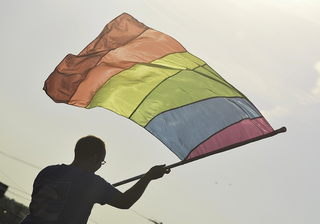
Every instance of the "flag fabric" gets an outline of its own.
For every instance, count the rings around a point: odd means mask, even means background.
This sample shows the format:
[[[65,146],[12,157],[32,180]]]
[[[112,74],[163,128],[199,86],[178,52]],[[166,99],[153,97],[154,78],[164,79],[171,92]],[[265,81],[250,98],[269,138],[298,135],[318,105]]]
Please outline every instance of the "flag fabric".
[[[106,25],[98,37],[93,41],[77,55],[68,54],[45,81],[44,89],[49,96],[56,102],[87,108],[102,107],[132,120],[144,128],[157,138],[182,160],[187,160],[215,152],[229,146],[272,133],[274,130],[249,99],[224,79],[202,60],[188,52],[181,44],[171,37],[165,34],[148,27],[125,12]]]

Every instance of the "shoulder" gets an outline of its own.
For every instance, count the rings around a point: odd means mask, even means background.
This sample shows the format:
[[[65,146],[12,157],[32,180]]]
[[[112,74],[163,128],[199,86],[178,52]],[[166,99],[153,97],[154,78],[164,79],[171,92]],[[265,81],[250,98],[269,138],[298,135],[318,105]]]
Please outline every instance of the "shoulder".
[[[61,180],[65,178],[63,177],[70,176],[72,177],[74,173],[72,170],[72,167],[64,164],[60,164],[56,165],[51,165],[46,167],[42,170],[38,174],[36,179],[43,179],[41,178],[56,180]]]
[[[48,166],[43,169],[39,172],[38,177],[41,176],[45,175],[50,172],[56,169],[60,166],[62,165],[51,165],[49,166]]]
[[[50,165],[42,169],[41,172],[45,172],[51,170],[60,169],[61,168],[65,168],[68,166],[64,164],[57,164],[55,165]]]

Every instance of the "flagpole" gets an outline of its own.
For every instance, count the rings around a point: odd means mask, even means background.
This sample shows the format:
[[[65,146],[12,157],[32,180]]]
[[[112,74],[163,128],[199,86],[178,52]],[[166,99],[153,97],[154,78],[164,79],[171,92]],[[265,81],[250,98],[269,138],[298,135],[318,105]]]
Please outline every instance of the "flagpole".
[[[230,150],[256,141],[266,138],[271,137],[280,133],[286,132],[287,131],[286,127],[282,127],[282,128],[275,130],[274,131],[267,134],[256,137],[248,140],[231,145],[228,146],[203,155],[192,158],[187,160],[183,160],[179,162],[166,166],[165,168],[169,169],[182,165],[201,159],[211,155]],[[114,184],[112,185],[115,187],[134,181],[139,179],[143,177],[146,174],[142,174],[137,176],[121,181]]]

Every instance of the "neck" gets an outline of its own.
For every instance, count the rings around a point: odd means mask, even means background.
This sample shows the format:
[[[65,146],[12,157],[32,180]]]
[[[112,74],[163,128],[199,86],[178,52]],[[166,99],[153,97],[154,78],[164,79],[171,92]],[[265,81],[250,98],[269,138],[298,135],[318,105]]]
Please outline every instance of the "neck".
[[[93,173],[95,172],[92,168],[88,162],[89,161],[83,160],[75,160],[69,165],[73,166],[78,167]]]

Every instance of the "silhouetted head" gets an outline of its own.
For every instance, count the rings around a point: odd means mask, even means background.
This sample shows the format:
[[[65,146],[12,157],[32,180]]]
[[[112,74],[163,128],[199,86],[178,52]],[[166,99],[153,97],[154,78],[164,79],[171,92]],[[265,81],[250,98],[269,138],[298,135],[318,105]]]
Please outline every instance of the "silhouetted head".
[[[106,154],[105,143],[99,138],[95,136],[89,135],[84,137],[83,137],[77,141],[75,148],[75,154],[74,165],[77,164],[77,166],[81,166],[81,167],[91,171],[94,172],[100,168],[105,162],[104,161]]]
[[[76,144],[75,149],[75,158],[78,159],[86,159],[94,155],[95,154],[101,155],[101,156],[105,155],[105,143],[99,138],[95,136],[90,135],[80,138]]]

